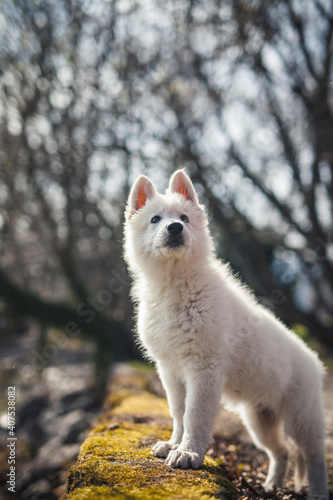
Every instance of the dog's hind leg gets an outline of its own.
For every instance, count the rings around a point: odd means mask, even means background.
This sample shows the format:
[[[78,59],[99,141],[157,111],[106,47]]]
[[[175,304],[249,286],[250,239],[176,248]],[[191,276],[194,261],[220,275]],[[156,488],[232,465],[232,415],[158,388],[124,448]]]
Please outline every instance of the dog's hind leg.
[[[284,435],[280,419],[278,419],[272,410],[265,408],[257,407],[259,408],[247,409],[243,414],[243,420],[250,433],[252,438],[257,446],[265,451],[269,457],[269,466],[267,478],[263,486],[266,492],[272,492],[275,487],[283,488],[283,481],[285,476],[288,460],[288,450],[285,443]]]
[[[307,469],[305,457],[302,451],[298,450],[296,455],[295,472],[294,483],[295,481],[295,490],[296,492],[301,490],[301,489],[305,484],[306,475]]]
[[[323,454],[319,455],[321,456],[315,458],[311,457],[308,458],[308,472],[310,488],[309,497],[307,497],[311,500],[328,500],[329,496],[327,485],[327,471],[325,459]]]
[[[285,424],[286,432],[291,436],[298,446],[307,466],[309,483],[310,489],[308,498],[312,500],[327,500],[329,497],[327,482],[327,471],[325,457],[325,423],[323,405],[319,391],[315,398],[303,405],[302,410],[296,413],[290,412],[289,418],[287,417]]]
[[[315,436],[315,442],[310,438],[307,445],[303,447],[302,451],[304,455],[308,473],[309,485],[310,489],[308,498],[311,500],[328,500],[329,496],[327,481],[327,470],[324,449],[324,441],[323,436]],[[309,438],[313,430],[310,429],[307,434]]]
[[[328,500],[329,494],[327,484],[327,471],[324,450],[324,440],[319,438],[314,447],[312,443],[310,448],[304,448],[302,454],[304,455],[307,468],[310,489],[308,498],[311,500]],[[296,482],[295,480],[295,486],[298,486]]]

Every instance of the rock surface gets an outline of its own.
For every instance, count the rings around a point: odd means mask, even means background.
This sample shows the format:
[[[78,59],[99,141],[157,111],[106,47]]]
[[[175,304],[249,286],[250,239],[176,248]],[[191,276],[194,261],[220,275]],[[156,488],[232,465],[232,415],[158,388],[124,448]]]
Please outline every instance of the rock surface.
[[[51,402],[44,388],[39,388],[35,398],[30,399],[27,406],[23,405],[18,414],[19,441],[21,446],[25,443],[31,454],[31,458],[20,465],[17,476],[16,488],[20,499],[25,500],[51,500],[58,497],[53,488],[59,481],[58,477],[64,469],[69,467],[77,458],[80,446],[85,436],[85,432],[97,414],[81,406],[83,394],[77,392],[71,394],[71,405],[63,401],[64,397],[56,398]],[[90,405],[94,396],[90,394]],[[68,393],[64,398],[68,399]]]
[[[108,396],[100,416],[95,420],[87,437],[82,445],[77,463],[70,469],[67,481],[67,500],[94,499],[98,500],[109,499],[180,499],[202,500],[214,498],[232,500],[238,498],[238,492],[229,480],[223,468],[210,458],[206,458],[203,467],[197,470],[185,470],[173,469],[165,465],[164,461],[151,455],[151,446],[158,440],[168,440],[171,434],[171,422],[166,399],[151,392],[152,373],[146,369],[133,368],[128,365],[117,365],[108,389]]]
[[[0,368],[0,500],[9,500],[16,498],[27,500],[51,500],[61,498],[65,493],[65,484],[69,468],[76,462],[80,445],[84,441],[86,431],[100,410],[101,402],[96,387],[92,357],[92,346],[76,339],[68,343],[64,349],[59,349],[57,356],[46,363],[43,370],[38,370],[38,365],[32,363],[37,351],[37,345],[39,341],[38,331],[32,330],[23,336],[6,337],[1,339]],[[7,440],[8,436],[7,405],[7,390],[9,386],[15,386],[15,435],[16,439],[15,460],[15,478],[16,492],[8,491],[7,475],[9,470]]]

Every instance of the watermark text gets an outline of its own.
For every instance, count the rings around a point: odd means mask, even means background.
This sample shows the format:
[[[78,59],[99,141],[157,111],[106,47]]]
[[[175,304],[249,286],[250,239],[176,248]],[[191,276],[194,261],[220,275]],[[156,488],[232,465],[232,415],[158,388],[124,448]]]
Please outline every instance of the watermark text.
[[[16,483],[16,429],[16,390],[15,386],[8,386],[8,412],[7,416],[8,420],[8,435],[7,439],[8,457],[9,472],[7,474],[7,483],[8,491],[15,493]]]

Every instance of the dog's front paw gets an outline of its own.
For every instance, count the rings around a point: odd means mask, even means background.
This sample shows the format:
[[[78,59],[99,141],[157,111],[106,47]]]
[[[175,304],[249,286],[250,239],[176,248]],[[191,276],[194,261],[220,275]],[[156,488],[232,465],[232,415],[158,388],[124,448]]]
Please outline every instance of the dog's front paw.
[[[153,447],[151,451],[152,454],[157,457],[165,458],[167,457],[169,453],[174,447],[170,441],[158,441]]]
[[[172,467],[176,467],[186,469],[191,468],[195,469],[199,467],[203,464],[204,457],[200,456],[197,452],[191,451],[182,451],[177,449],[175,450],[171,450],[167,457],[166,464]]]

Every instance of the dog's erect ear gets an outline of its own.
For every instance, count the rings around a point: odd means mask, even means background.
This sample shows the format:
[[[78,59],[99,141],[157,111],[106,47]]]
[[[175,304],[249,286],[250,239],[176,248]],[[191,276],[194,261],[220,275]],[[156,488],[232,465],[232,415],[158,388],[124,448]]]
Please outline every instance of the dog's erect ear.
[[[157,193],[157,192],[152,182],[146,176],[142,175],[136,180],[131,190],[129,195],[126,213],[128,220],[132,214],[136,211],[144,207],[148,199],[153,198]]]
[[[181,194],[187,200],[193,201],[194,203],[198,204],[198,198],[192,183],[190,179],[183,170],[178,170],[171,176],[169,184],[169,188],[170,192],[177,193]]]

